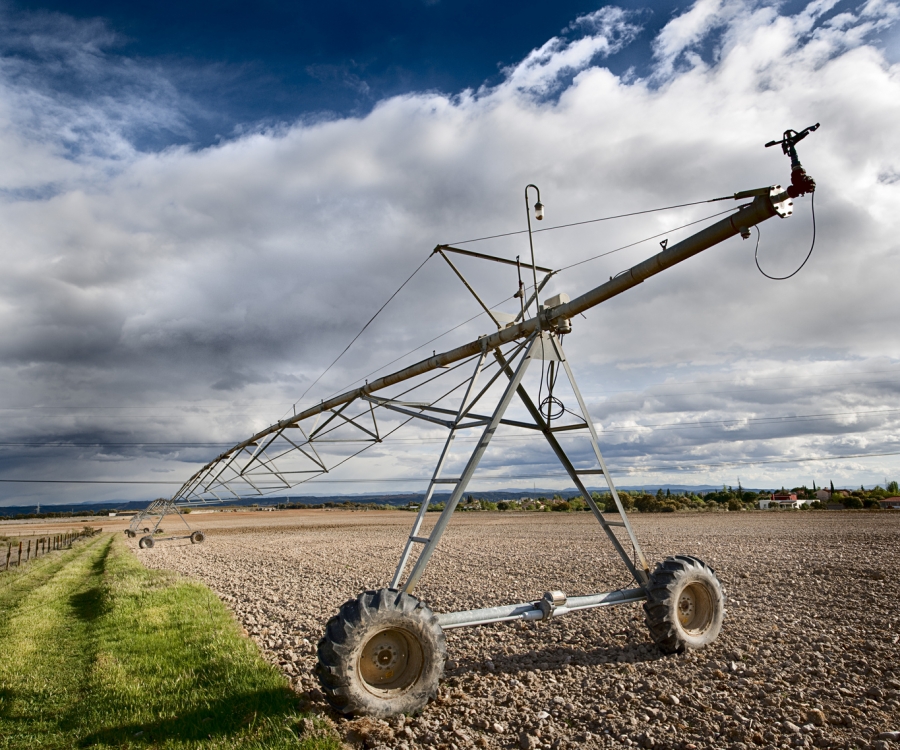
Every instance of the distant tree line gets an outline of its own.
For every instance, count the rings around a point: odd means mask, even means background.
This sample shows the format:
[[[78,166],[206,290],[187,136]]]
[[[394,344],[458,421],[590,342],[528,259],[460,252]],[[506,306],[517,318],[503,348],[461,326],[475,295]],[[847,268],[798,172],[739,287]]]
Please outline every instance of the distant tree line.
[[[759,492],[724,485],[721,489],[705,492],[689,492],[658,489],[655,494],[639,491],[617,491],[620,501],[625,511],[647,513],[664,513],[682,511],[742,511],[759,510],[759,501],[773,494],[795,494],[802,503],[799,510],[824,510],[829,506],[816,497],[816,488],[810,489],[806,486],[766,490]],[[581,495],[565,498],[558,494],[549,498],[545,497],[511,499],[494,502],[468,495],[458,506],[459,511],[496,511],[567,512],[590,511],[589,506]],[[878,486],[868,490],[863,487],[844,496],[835,491],[831,500],[849,509],[880,509],[879,499],[898,495],[898,483],[892,480],[885,489]],[[594,492],[590,495],[601,511],[609,513],[618,511],[611,492]],[[429,511],[443,511],[444,502],[430,504]],[[418,509],[418,504],[410,504],[411,509]]]

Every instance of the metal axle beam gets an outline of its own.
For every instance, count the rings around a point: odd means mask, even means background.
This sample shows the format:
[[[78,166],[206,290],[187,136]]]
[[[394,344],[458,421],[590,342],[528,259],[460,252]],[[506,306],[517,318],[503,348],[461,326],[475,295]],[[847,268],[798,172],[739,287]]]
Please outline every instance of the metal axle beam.
[[[561,592],[548,592],[541,601],[519,604],[438,614],[437,618],[442,630],[518,620],[533,621],[557,617],[576,611],[593,608],[630,604],[646,600],[648,595],[641,587],[583,596],[567,597]]]

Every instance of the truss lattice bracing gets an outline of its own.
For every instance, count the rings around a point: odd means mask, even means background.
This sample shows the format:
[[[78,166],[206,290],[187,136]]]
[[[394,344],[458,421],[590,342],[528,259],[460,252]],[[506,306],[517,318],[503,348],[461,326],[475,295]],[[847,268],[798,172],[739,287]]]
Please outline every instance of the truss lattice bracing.
[[[132,536],[142,533],[153,535],[157,532],[163,519],[168,515],[173,514],[178,516],[189,532],[192,530],[174,500],[169,498],[160,498],[155,500],[146,508],[134,516],[129,525],[128,530]]]
[[[482,414],[492,381],[479,391],[476,386],[483,371],[486,354],[479,357],[461,403],[451,420],[443,420],[449,432],[390,586],[410,593],[422,576],[455,510],[498,428],[503,425],[540,432],[584,498],[615,549],[639,585],[645,584],[649,576],[649,568],[625,513],[600,451],[595,427],[577,385],[558,336],[551,332],[537,332],[510,354],[493,352],[499,368],[495,378],[506,376],[505,386],[490,415]],[[526,371],[534,360],[549,361],[565,371],[578,411],[566,411],[577,420],[554,425],[550,408],[544,413],[523,384]],[[481,435],[459,476],[447,477],[444,472],[454,440],[459,433],[481,428]],[[602,477],[618,510],[619,521],[607,520],[586,486],[586,476]],[[591,460],[575,463],[558,438],[562,432],[571,437],[579,432],[592,448]],[[438,519],[427,534],[423,528],[436,488],[445,485],[453,488]],[[506,419],[505,415],[516,397],[525,410],[531,421]],[[416,549],[420,550],[411,571],[404,581],[405,572]],[[624,544],[614,532],[615,527],[624,528],[627,538]],[[445,409],[432,408],[425,411],[449,412]],[[381,404],[391,408],[391,404],[381,398]],[[626,545],[632,549],[634,560],[626,549]]]
[[[197,472],[167,501],[156,501],[134,519],[134,529],[153,518],[157,529],[162,518],[182,507],[216,504],[285,491],[335,471],[345,462],[378,445],[412,419],[449,429],[446,444],[427,492],[426,503],[430,502],[437,484],[451,484],[440,474],[457,433],[484,427],[479,444],[450,494],[456,504],[497,428],[502,425],[539,431],[591,507],[616,549],[640,582],[647,568],[600,453],[597,436],[556,334],[568,332],[571,318],[632,288],[650,277],[769,218],[790,215],[790,198],[778,185],[734,194],[736,200],[753,199],[734,213],[640,263],[574,299],[545,309],[538,305],[538,296],[554,271],[442,245],[435,248],[490,317],[498,330],[467,344],[439,354],[325,400],[263,430],[215,458]],[[521,296],[518,315],[490,310],[447,254],[494,260],[532,270],[535,288]],[[582,421],[580,425],[553,425],[525,389],[521,379],[537,350],[564,371],[572,386]],[[605,479],[616,504],[628,539],[621,543],[588,494],[584,478],[592,473]],[[596,466],[582,469],[562,445],[562,432],[581,429],[589,439]],[[414,586],[450,516],[442,514],[420,552],[406,585]],[[491,414],[475,413],[475,407],[490,400],[486,394],[503,381],[504,392]],[[418,519],[396,576],[398,581],[411,557],[421,523]],[[525,407],[526,421],[511,419],[504,415],[515,397]],[[447,387],[448,377],[474,364],[474,373]],[[465,389],[461,405],[450,405],[449,399]],[[635,559],[629,560],[624,547],[633,546]],[[476,392],[478,379],[488,383]],[[533,304],[538,313],[527,317]],[[402,390],[388,394],[396,385]]]
[[[216,504],[243,497],[282,491],[328,473],[353,456],[384,439],[388,434],[377,422],[377,412],[388,404],[369,398],[372,394],[408,381],[420,381],[406,391],[419,389],[422,378],[443,368],[455,369],[468,360],[519,345],[537,333],[558,330],[575,316],[638,285],[646,279],[769,218],[789,215],[787,194],[776,186],[735,193],[735,199],[753,198],[733,214],[653,256],[571,301],[543,310],[527,320],[525,314],[553,272],[535,267],[545,275],[517,315],[502,317],[494,311],[487,310],[499,330],[459,347],[433,356],[357,388],[341,393],[271,426],[226,451],[194,474],[171,498],[178,505]],[[351,441],[369,443],[351,454],[337,455],[333,449],[326,456],[324,450],[349,439],[338,435],[338,429],[353,430]],[[490,257],[445,246],[435,248],[449,263],[448,252],[483,258]],[[483,307],[487,307],[464,278],[464,283]],[[402,408],[415,412],[420,411],[416,404]],[[432,417],[438,425],[449,420]],[[453,271],[463,278],[452,262]],[[392,424],[388,432],[401,426]]]
[[[470,362],[470,358],[451,368],[442,369],[417,379],[391,398],[377,397],[365,394],[322,412],[303,423],[284,424],[266,435],[237,446],[207,466],[182,487],[173,499],[181,506],[216,504],[253,496],[261,496],[285,491],[330,473],[348,461],[381,443],[414,417],[442,426],[448,421],[443,415],[451,412],[436,405],[451,397],[466,383],[451,380]],[[401,400],[414,393],[422,393],[424,398],[417,401]]]

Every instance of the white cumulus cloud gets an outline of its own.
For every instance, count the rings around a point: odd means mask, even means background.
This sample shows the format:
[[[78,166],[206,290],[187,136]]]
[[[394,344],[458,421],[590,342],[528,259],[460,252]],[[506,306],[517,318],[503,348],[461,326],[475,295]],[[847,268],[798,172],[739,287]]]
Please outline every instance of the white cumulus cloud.
[[[577,319],[565,346],[605,434],[611,469],[633,482],[732,483],[738,466],[744,486],[776,486],[791,478],[873,483],[900,466],[896,457],[786,465],[754,462],[899,449],[900,338],[895,322],[898,246],[900,71],[881,45],[899,16],[895,2],[871,2],[861,8],[819,1],[788,17],[773,4],[700,0],[665,26],[654,42],[654,71],[648,78],[617,77],[604,62],[635,38],[640,23],[623,10],[609,7],[580,19],[509,69],[498,86],[455,94],[413,93],[382,101],[366,116],[305,120],[268,128],[246,125],[240,135],[203,149],[147,147],[148,134],[183,132],[192,104],[159,71],[109,52],[116,39],[103,25],[81,26],[62,17],[21,18],[0,49],[0,151],[7,166],[0,178],[0,358],[4,400],[0,478],[185,478],[221,449],[193,443],[234,443],[281,416],[436,244],[523,229],[523,186],[539,184],[550,225],[711,198],[790,179],[788,161],[763,142],[821,120],[822,128],[800,145],[801,158],[816,180],[817,244],[807,267],[789,282],[769,282],[755,270],[752,241],[732,240]],[[305,401],[316,401],[480,312],[441,259],[433,258]],[[692,230],[672,230],[732,204],[716,203],[535,235],[538,263],[561,268],[657,233],[675,241]],[[790,273],[807,255],[812,229],[807,197],[790,220],[773,219],[761,226],[760,263],[772,275]],[[658,239],[560,273],[546,293],[580,293],[654,252]],[[439,445],[399,443],[376,462],[347,463],[345,478],[420,475]],[[4,484],[1,503],[149,496],[147,487],[75,490]],[[460,261],[490,303],[516,290],[511,274]],[[490,330],[482,316],[403,360],[401,364]],[[488,458],[492,466],[542,466],[527,443]],[[520,235],[469,246],[510,258],[527,254],[527,240]],[[76,65],[84,92],[55,89],[56,66]],[[90,82],[111,80],[118,95],[94,95]],[[310,491],[362,491],[370,487],[336,484]],[[21,446],[50,440],[72,444],[66,449]]]

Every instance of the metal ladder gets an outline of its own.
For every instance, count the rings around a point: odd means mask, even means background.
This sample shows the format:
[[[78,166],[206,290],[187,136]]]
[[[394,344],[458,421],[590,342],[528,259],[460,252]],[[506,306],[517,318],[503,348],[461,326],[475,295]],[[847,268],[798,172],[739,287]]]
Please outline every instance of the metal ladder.
[[[537,430],[543,434],[562,465],[582,495],[612,544],[640,586],[649,581],[649,568],[623,507],[600,450],[596,430],[556,333],[538,331],[508,357],[497,350],[493,352],[499,364],[499,371],[475,398],[471,398],[477,380],[484,366],[486,351],[481,354],[462,401],[453,421],[444,423],[450,431],[439,458],[390,585],[409,593],[419,580],[497,428],[501,424]],[[583,418],[583,423],[553,427],[544,417],[522,384],[526,368],[535,359],[557,361],[565,371]],[[485,428],[460,477],[450,478],[441,475],[456,434],[461,430],[479,426]],[[595,468],[577,469],[556,437],[557,432],[587,430],[596,461]],[[584,476],[603,476],[619,513],[620,521],[607,521],[583,482]],[[505,374],[509,381],[491,417],[470,414],[471,410],[500,374]],[[421,535],[421,529],[437,485],[452,485],[453,489],[438,520],[427,536]],[[514,396],[518,396],[534,421],[529,423],[503,418]],[[634,561],[613,531],[613,527],[624,527],[634,552]],[[402,586],[403,575],[416,544],[423,546],[410,575]]]

